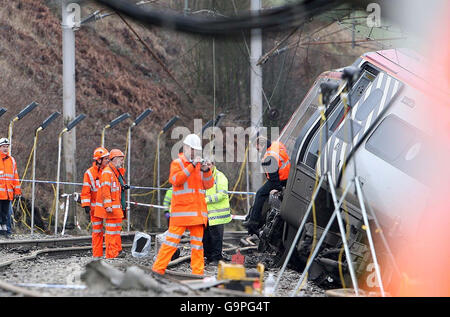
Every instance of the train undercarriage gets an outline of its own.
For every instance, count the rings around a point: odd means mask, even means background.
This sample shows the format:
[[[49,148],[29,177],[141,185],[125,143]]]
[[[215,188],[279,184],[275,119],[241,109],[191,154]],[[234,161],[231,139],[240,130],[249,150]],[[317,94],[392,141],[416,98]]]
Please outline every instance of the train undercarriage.
[[[351,285],[351,280],[342,242],[337,224],[334,224],[328,232],[308,272],[308,279],[312,281],[317,285],[325,289],[342,287]],[[281,214],[282,192],[271,195],[264,211],[265,221],[260,230],[258,250],[262,252],[270,252],[275,253],[271,266],[278,267],[283,265],[298,229],[284,221]],[[312,215],[307,221],[289,260],[289,267],[301,272],[304,268],[325,228],[327,220],[322,216],[318,217],[315,224]],[[371,258],[366,238],[362,220],[349,215],[346,211],[342,210],[342,219],[350,219],[348,243],[355,271],[359,278],[366,274],[366,270]],[[316,213],[331,214],[335,208],[324,205],[325,206],[316,205]],[[326,195],[322,190],[319,196]],[[331,196],[328,201],[331,205]]]

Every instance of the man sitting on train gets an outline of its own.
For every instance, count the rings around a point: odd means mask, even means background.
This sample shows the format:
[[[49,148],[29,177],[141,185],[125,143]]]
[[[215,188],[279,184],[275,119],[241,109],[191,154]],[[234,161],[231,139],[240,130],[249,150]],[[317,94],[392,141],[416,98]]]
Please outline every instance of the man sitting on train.
[[[258,230],[261,226],[262,209],[265,202],[273,190],[281,191],[286,185],[290,168],[290,160],[285,145],[278,141],[271,143],[265,136],[258,136],[256,140],[256,147],[259,153],[265,153],[261,161],[261,164],[266,176],[267,180],[263,186],[258,190],[252,208],[243,224],[247,229],[249,234],[258,234]]]

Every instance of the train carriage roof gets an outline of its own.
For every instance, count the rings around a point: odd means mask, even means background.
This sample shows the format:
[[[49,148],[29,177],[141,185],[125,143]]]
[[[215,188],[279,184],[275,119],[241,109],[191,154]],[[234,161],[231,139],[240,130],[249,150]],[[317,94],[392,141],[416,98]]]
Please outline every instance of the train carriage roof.
[[[367,53],[362,56],[363,59],[371,63],[401,81],[422,91],[428,93],[436,93],[437,91],[446,92],[432,79],[435,77],[442,78],[442,69],[426,60],[422,55],[411,49],[402,48],[400,49],[393,49],[371,52]]]

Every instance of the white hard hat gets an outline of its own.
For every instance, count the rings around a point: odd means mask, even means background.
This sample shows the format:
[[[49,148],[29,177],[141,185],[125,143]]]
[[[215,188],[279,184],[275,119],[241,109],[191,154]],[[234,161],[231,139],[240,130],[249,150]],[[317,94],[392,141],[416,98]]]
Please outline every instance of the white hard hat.
[[[10,143],[8,139],[6,138],[1,138],[0,141],[0,146],[5,145],[10,145]]]
[[[194,134],[190,134],[188,135],[187,135],[183,142],[186,146],[187,145],[196,150],[202,150],[202,146],[200,137],[198,135]]]

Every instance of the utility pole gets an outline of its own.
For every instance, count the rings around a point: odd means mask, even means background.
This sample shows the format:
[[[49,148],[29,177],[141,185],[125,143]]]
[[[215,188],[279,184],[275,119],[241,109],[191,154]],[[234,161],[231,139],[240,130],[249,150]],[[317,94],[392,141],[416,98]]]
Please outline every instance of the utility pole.
[[[353,19],[352,24],[352,49],[356,48],[355,47],[355,37],[356,25],[356,21],[357,20]],[[352,12],[351,14],[354,18],[354,10],[352,6]]]
[[[63,83],[63,119],[65,123],[72,121],[75,117],[76,113],[75,71],[75,39],[74,28],[79,27],[80,19],[80,6],[73,1],[67,0],[62,0],[62,27]],[[66,182],[76,182],[76,169],[75,157],[76,147],[76,131],[75,127],[73,130],[63,135],[63,148],[65,167]],[[66,186],[66,192],[75,192],[74,186],[70,185],[68,189]],[[72,220],[72,217],[67,218]]]
[[[262,68],[256,64],[261,57],[262,53],[262,34],[261,29],[251,29],[251,45],[250,49],[251,53],[250,60],[251,68],[250,72],[251,90],[251,124],[252,130],[256,133],[262,125],[262,101],[263,103],[262,94]],[[250,163],[252,191],[256,191],[262,186],[262,175],[260,172],[260,167],[258,161],[255,161],[254,155],[251,155],[252,162]],[[251,12],[256,15],[261,9],[261,0],[251,0]],[[249,154],[253,151],[249,150]]]
[[[189,11],[189,5],[188,1],[190,0],[184,0],[184,15],[187,15]]]

